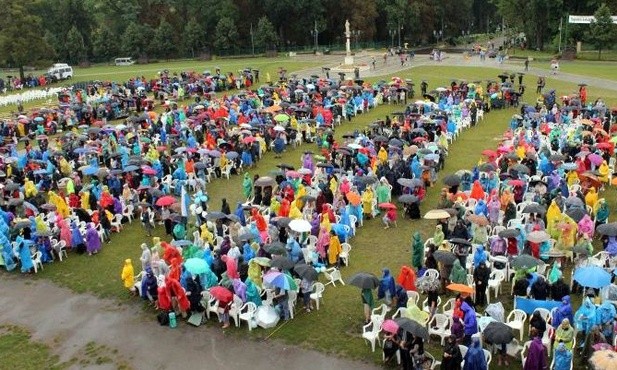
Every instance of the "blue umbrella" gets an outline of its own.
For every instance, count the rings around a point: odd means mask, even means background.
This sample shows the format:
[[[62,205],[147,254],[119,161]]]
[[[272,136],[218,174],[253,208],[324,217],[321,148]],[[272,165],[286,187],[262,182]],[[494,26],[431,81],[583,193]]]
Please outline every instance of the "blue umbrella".
[[[84,154],[89,152],[89,149],[82,147],[78,148],[77,148],[72,151],[76,154]]]
[[[47,174],[47,171],[44,169],[41,169],[34,171],[33,174],[38,175],[43,175]]]
[[[127,172],[135,171],[139,170],[139,167],[134,165],[129,165],[125,167],[124,170],[125,174]]]
[[[238,153],[234,151],[229,151],[231,152],[226,153],[226,157],[229,159],[236,159],[239,155]]]
[[[564,163],[560,166],[565,170],[574,170],[578,168],[577,164],[573,163]]]
[[[208,153],[209,156],[214,157],[216,158],[221,157],[221,152],[214,150],[213,150]]]
[[[574,274],[574,280],[578,282],[581,286],[590,288],[599,289],[609,285],[611,282],[611,275],[606,271],[602,268],[595,266],[589,266],[587,267],[581,267],[576,270]]]
[[[85,175],[93,175],[97,173],[99,169],[96,167],[88,166],[82,170],[82,174]]]
[[[35,116],[34,121],[39,122],[45,121],[44,120],[44,118],[39,116],[37,117],[36,118]]]

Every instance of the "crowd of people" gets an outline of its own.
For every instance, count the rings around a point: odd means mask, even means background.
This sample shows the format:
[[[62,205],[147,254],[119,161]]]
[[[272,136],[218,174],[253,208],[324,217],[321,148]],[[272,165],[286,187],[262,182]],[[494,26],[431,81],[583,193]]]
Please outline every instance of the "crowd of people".
[[[127,289],[152,302],[161,311],[160,322],[172,324],[177,314],[200,323],[215,311],[224,328],[246,316],[250,328],[292,319],[296,301],[301,295],[305,311],[318,310],[323,288],[319,275],[335,283],[341,267],[349,263],[350,242],[367,219],[380,218],[385,229],[398,227],[399,205],[405,218],[421,219],[420,206],[428,188],[435,185],[447,159],[449,146],[463,129],[477,124],[490,109],[513,105],[510,83],[455,81],[450,86],[427,91],[428,83],[422,83],[423,100],[407,103],[410,82],[399,78],[375,83],[281,76],[281,82],[249,90],[258,77],[250,68],[237,79],[219,74],[163,73],[157,81],[132,80],[121,86],[102,84],[64,94],[57,110],[39,111],[1,123],[4,142],[0,176],[3,195],[0,216],[1,261],[7,270],[36,271],[42,264],[66,257],[68,250],[95,256],[125,222],[140,221],[148,236],[160,220],[171,242],[154,238],[151,245],[143,244],[138,274],[127,259],[120,275]],[[361,288],[367,326],[375,323],[373,288],[379,287],[378,298],[405,317],[425,325],[439,314],[440,291],[447,289],[461,293],[454,299],[442,365],[453,370],[464,359],[464,369],[481,369],[486,360],[482,345],[500,345],[499,363],[507,363],[506,342],[478,334],[481,321],[475,314],[489,303],[490,291],[512,277],[514,295],[538,301],[554,298],[558,303],[549,320],[536,314],[527,359],[536,358],[547,336],[556,343],[553,358],[571,355],[569,323],[586,336],[584,353],[587,357],[603,337],[610,343],[612,317],[606,304],[595,308],[589,299],[573,317],[569,298],[577,286],[598,289],[585,292],[592,298],[609,300],[610,280],[601,286],[575,275],[573,291],[564,281],[560,267],[576,255],[576,269],[613,267],[617,230],[610,227],[608,203],[598,195],[610,184],[614,167],[613,112],[571,104],[560,106],[549,98],[533,106],[523,105],[496,150],[485,150],[478,166],[445,177],[439,205],[423,217],[438,220],[433,237],[424,242],[418,232],[412,238],[412,266],[404,266],[396,280],[386,268],[379,283]],[[425,335],[399,325],[386,336],[385,359],[391,359],[398,352],[405,368],[420,367],[429,356],[424,352]],[[405,110],[335,139],[334,131],[340,123],[386,102],[405,102]],[[215,178],[241,175],[243,199],[233,210],[224,198],[219,212],[208,197],[207,184]],[[266,175],[252,174],[256,162],[270,151],[279,156],[287,146],[313,142],[315,151],[305,150],[299,165],[281,163],[278,170]],[[113,103],[135,112],[121,125],[107,125]],[[604,234],[606,253],[594,258],[591,239]],[[210,92],[226,89],[227,84],[246,89],[218,97]],[[426,304],[419,308],[412,292],[417,290],[427,295]],[[75,117],[75,124],[63,125],[58,115]],[[51,125],[63,132],[55,137],[46,136]],[[531,359],[525,369],[540,369]],[[180,105],[179,101],[188,95],[192,101]],[[154,105],[163,105],[163,112],[157,113]],[[592,319],[591,310],[604,321]]]

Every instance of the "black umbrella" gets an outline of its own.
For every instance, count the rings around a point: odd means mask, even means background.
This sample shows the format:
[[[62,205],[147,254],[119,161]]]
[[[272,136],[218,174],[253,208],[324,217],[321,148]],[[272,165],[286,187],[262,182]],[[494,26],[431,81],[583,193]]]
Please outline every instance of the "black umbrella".
[[[452,265],[457,258],[456,256],[453,252],[444,250],[438,250],[433,253],[433,255],[436,261],[440,262],[446,265]]]
[[[530,174],[530,169],[526,166],[522,164],[517,164],[513,166],[509,169],[520,173]]]
[[[230,221],[237,222],[241,222],[240,217],[236,216],[238,215],[232,214],[228,214],[230,215],[226,215],[226,218],[230,220]]]
[[[504,156],[508,159],[518,160],[519,158],[517,154],[513,152],[511,152],[507,154]]]
[[[412,188],[414,183],[414,179],[403,178],[399,178],[398,180],[397,178],[397,183],[404,187],[407,187]]]
[[[463,245],[471,247],[473,245],[468,240],[460,238],[453,238],[448,241],[452,244]],[[454,211],[456,211],[455,209]]]
[[[271,254],[280,255],[286,255],[287,251],[286,249],[286,245],[280,242],[277,241],[269,244],[266,244],[263,248],[265,251]]]
[[[443,178],[443,183],[448,186],[456,186],[460,184],[461,183],[461,179],[458,175],[454,174],[451,174]]]
[[[548,184],[544,181],[540,179],[533,179],[529,181],[529,185],[532,187],[536,187],[535,186],[540,184],[541,185],[545,185],[543,186],[548,187]]]
[[[580,198],[573,196],[567,198],[565,203],[566,203],[567,206],[580,207],[585,207],[585,203]]]
[[[582,254],[589,255],[589,251],[587,247],[582,245],[577,245],[573,247],[572,252],[578,254]]]
[[[607,236],[617,236],[617,222],[612,222],[610,223],[602,224],[597,227],[596,230],[599,234]]]
[[[523,209],[522,213],[535,213],[544,214],[546,211],[546,209],[541,205],[537,203],[531,203],[533,204],[529,204]]]
[[[399,328],[415,336],[415,337],[419,337],[428,341],[429,335],[427,328],[417,322],[405,317],[399,317],[394,320],[399,326]]]
[[[18,206],[22,204],[23,204],[24,200],[19,198],[12,198],[8,201],[8,205],[11,206]]]
[[[294,265],[292,261],[285,257],[283,257],[277,256],[271,260],[271,262],[270,266],[273,267],[277,268],[281,270],[288,270],[293,269]]]
[[[520,233],[521,232],[517,229],[505,229],[507,230],[500,231],[498,234],[499,237],[506,238],[513,238],[517,237]]]
[[[275,220],[277,226],[281,228],[284,228],[288,226],[291,221],[291,218],[287,217],[277,217]]]
[[[5,183],[4,190],[9,191],[14,191],[20,189],[20,185],[18,183],[10,182],[6,184]]]
[[[154,197],[160,197],[164,196],[164,192],[161,190],[157,188],[152,188],[147,191]]]
[[[482,333],[487,342],[498,345],[503,344],[507,344],[511,342],[514,337],[512,330],[509,326],[503,323],[495,321],[489,323]]]
[[[81,208],[77,208],[73,210],[78,217],[80,221],[86,222],[87,223],[92,222],[92,218],[91,217],[85,209]]]
[[[363,176],[359,178],[359,181],[363,183],[363,184],[370,185],[375,183],[379,181],[377,177],[373,175],[366,175],[368,176]]]
[[[375,289],[379,284],[379,280],[374,274],[363,272],[354,274],[349,280],[348,283],[357,287],[361,289]]]
[[[522,269],[527,270],[534,267],[538,266],[540,263],[540,261],[534,257],[530,255],[526,254],[521,254],[523,255],[516,256],[511,262],[511,266],[515,269]]]
[[[398,201],[405,204],[409,204],[414,203],[418,201],[418,198],[415,196],[410,194],[406,194],[398,197]]]
[[[277,167],[282,169],[293,170],[296,168],[292,166],[291,165],[283,163],[280,164],[275,167]]]
[[[318,277],[318,273],[313,266],[302,263],[303,264],[296,264],[293,269],[300,277],[309,281],[317,281]]]
[[[479,166],[478,165],[478,170],[482,172],[492,172],[496,170],[496,168],[493,164],[489,163],[484,163]]]
[[[573,219],[574,221],[578,223],[583,217],[587,215],[587,211],[582,208],[576,207],[572,207],[566,211],[566,215]]]
[[[552,154],[549,158],[550,161],[563,161],[567,158],[564,155],[560,154]]]
[[[403,142],[400,140],[395,138],[391,138],[393,139],[390,139],[388,143],[389,143],[390,146],[402,147],[403,146]]]
[[[374,143],[375,142],[380,142],[384,143],[388,141],[388,140],[389,139],[382,135],[378,135],[373,138]]]
[[[238,236],[238,240],[243,241],[248,241],[255,238],[255,236],[253,234],[249,233],[244,233]]]
[[[313,196],[309,195],[305,195],[301,197],[301,200],[305,202],[315,201],[317,199]]]
[[[208,212],[205,217],[206,220],[210,221],[214,221],[220,219],[226,218],[226,214],[222,212],[214,211],[210,212]]]
[[[202,162],[198,162],[194,164],[194,168],[198,170],[205,169],[209,166],[206,163]]]

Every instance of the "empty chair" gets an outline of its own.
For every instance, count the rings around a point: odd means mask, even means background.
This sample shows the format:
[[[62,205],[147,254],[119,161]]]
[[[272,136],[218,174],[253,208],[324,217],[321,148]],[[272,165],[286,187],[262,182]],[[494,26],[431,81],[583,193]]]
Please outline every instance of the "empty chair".
[[[323,293],[325,289],[325,288],[324,284],[319,282],[315,282],[312,287],[313,292],[310,295],[310,299],[314,301],[315,301],[315,306],[317,310],[319,310],[320,304],[320,303],[323,299]]]
[[[420,297],[419,293],[415,291],[407,291],[408,303],[410,302],[416,305],[417,305],[418,302]]]
[[[379,315],[374,315],[376,316],[372,316],[371,322],[363,326],[362,338],[366,340],[371,346],[372,351],[375,352],[375,343],[379,342],[379,335],[381,331],[381,326],[383,322]]]
[[[348,243],[342,243],[341,246],[342,251],[339,253],[339,257],[343,262],[347,267],[349,264],[349,255],[352,248],[350,244]]]
[[[441,339],[441,345],[444,345],[445,338],[450,336],[451,333],[449,328],[449,318],[445,314],[441,314],[437,313],[439,314],[435,314],[429,322],[428,327],[429,335],[438,335]]]
[[[450,298],[443,304],[442,309],[442,313],[447,317],[451,317],[454,311],[455,299],[456,298]]]
[[[500,270],[495,270],[491,272],[487,286],[488,288],[488,293],[487,291],[488,294],[492,288],[495,292],[495,298],[497,298],[501,287],[501,283],[505,280],[505,274]]]
[[[249,331],[251,331],[253,327],[253,322],[257,307],[254,302],[246,302],[240,309],[240,311],[238,315],[239,320],[244,321],[246,321],[248,326]]]
[[[339,270],[333,267],[328,269],[324,271],[324,275],[329,281],[324,285],[326,286],[330,284],[332,284],[335,288],[336,286],[335,282],[339,282],[343,285],[345,285],[344,280],[343,282],[342,276]]]
[[[379,316],[383,322],[385,319],[386,314],[389,312],[389,308],[387,305],[383,304],[381,304],[381,305],[373,309],[371,313],[372,316]]]
[[[520,342],[523,339],[524,325],[527,318],[527,314],[523,311],[519,309],[513,309],[509,314],[506,319],[506,324],[514,330],[518,330],[520,335]]]

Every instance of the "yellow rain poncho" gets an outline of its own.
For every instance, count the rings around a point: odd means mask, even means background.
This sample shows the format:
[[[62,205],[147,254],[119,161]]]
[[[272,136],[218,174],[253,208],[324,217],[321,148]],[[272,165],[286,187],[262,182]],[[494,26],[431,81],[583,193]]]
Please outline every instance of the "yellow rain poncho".
[[[388,154],[384,147],[381,147],[378,153],[378,158],[381,163],[381,164],[385,164],[387,162],[388,158]]]
[[[49,227],[43,219],[43,216],[40,212],[35,218],[36,229],[37,233],[46,232],[50,231],[49,230]]]
[[[429,317],[429,313],[426,312],[417,307],[417,305],[411,302],[411,299],[408,303],[406,313],[406,317],[423,325],[426,323]]]
[[[56,207],[57,212],[64,218],[68,217],[70,214],[70,210],[64,199],[57,194],[52,191],[48,191],[48,202],[51,204],[55,205]]]
[[[25,198],[27,198],[35,196],[39,193],[33,181],[29,180],[25,180],[24,187],[24,194]]]
[[[568,187],[569,186],[570,186],[577,182],[579,179],[578,175],[576,171],[569,171],[566,177]]]
[[[595,188],[591,187],[588,191],[588,192],[585,196],[585,202],[587,206],[594,208],[598,200],[598,195]]]
[[[334,177],[332,177],[329,184],[329,187],[333,194],[337,194],[336,193],[338,189],[338,183]]]
[[[81,192],[80,198],[81,200],[81,207],[84,209],[90,209],[89,196],[90,198],[90,192],[84,191],[86,192]]]
[[[328,232],[332,231],[331,230],[331,223],[328,216],[325,216],[324,218],[323,216],[320,225],[320,227],[324,227],[327,231]]]
[[[279,210],[281,206],[280,202],[274,198],[271,199],[270,209],[271,213],[276,214],[274,215],[278,214]]]
[[[66,176],[70,175],[72,171],[72,168],[68,161],[63,157],[62,156],[59,162],[60,170],[63,175]]]
[[[257,286],[261,288],[262,286],[262,278],[261,269],[260,265],[255,262],[254,260],[250,260],[249,263],[248,272],[248,276],[251,281]]]
[[[301,219],[303,215],[299,208],[297,207],[296,202],[295,200],[290,206],[289,218],[294,219]]]
[[[330,241],[328,251],[328,261],[331,265],[336,264],[339,255],[342,251],[341,243],[337,235],[332,235],[330,239]]]
[[[361,198],[363,209],[363,213],[366,215],[371,215],[372,213],[374,195],[371,187],[367,187],[365,191],[363,193]]]
[[[125,288],[129,289],[133,288],[134,284],[134,268],[133,268],[131,259],[126,259],[124,263],[124,264],[121,275],[121,279],[123,280],[124,286]]]
[[[562,213],[555,201],[552,201],[547,210],[546,216],[547,222],[546,229],[549,234],[552,238],[557,239],[559,236],[560,232],[557,227],[557,224],[561,218]]]
[[[519,158],[521,159],[525,158],[525,153],[526,151],[524,146],[520,145],[516,148],[516,153]]]
[[[67,194],[69,195],[75,193],[75,185],[73,179],[69,178],[70,179],[66,182],[66,186]]]
[[[559,234],[556,245],[557,248],[563,250],[571,250],[575,243],[578,225],[573,219],[566,215],[562,213],[561,219],[558,223],[556,227],[559,231]]]
[[[215,245],[214,244],[214,238],[212,232],[208,229],[207,224],[203,223],[200,227],[201,232],[200,234],[200,238],[211,246]]]
[[[598,167],[598,177],[600,180],[601,181],[605,183],[608,183],[609,179],[609,168],[606,161],[602,161],[604,162]]]

